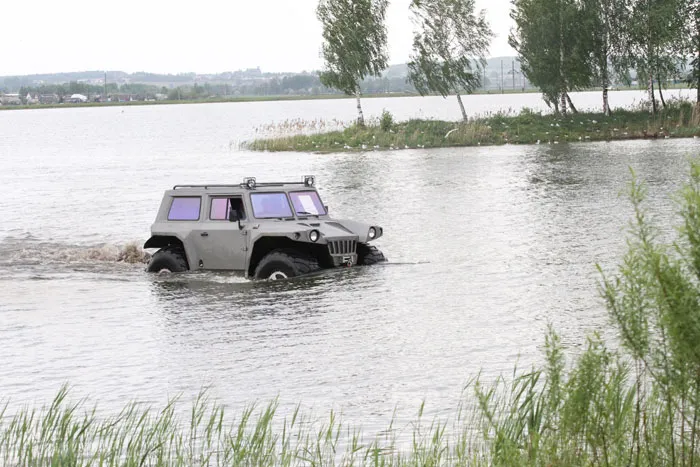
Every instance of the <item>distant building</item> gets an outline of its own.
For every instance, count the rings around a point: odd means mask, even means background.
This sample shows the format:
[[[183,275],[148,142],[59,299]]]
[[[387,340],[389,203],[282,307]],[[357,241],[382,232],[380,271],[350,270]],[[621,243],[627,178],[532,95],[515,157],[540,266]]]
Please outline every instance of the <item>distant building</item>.
[[[42,104],[55,104],[59,103],[59,99],[58,95],[54,94],[47,94],[43,95],[39,95],[39,102]]]
[[[84,103],[88,101],[87,97],[81,94],[74,94],[70,96],[69,101],[72,103]]]
[[[21,99],[19,95],[20,94],[0,94],[0,103],[3,105],[21,105]]]
[[[130,102],[136,100],[137,100],[135,95],[129,94],[120,93],[118,94],[111,94],[109,97],[109,101],[112,102]]]

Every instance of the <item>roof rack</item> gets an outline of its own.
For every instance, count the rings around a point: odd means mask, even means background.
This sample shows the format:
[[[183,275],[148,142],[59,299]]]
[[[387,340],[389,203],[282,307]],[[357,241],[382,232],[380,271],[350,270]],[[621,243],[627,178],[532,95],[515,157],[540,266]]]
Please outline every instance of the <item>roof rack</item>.
[[[172,189],[195,188],[202,188],[206,189],[213,188],[244,188],[248,187],[242,183],[240,184],[203,184],[181,185],[175,185]],[[288,185],[304,185],[304,182],[273,182],[269,183],[256,183],[256,186],[264,187],[268,187]]]
[[[294,182],[271,182],[257,183],[254,177],[248,177],[244,179],[243,183],[237,184],[206,184],[184,185],[175,185],[172,189],[193,188],[204,188],[205,190],[211,188],[241,188],[254,189],[259,186],[262,187],[274,187],[288,185],[300,185],[309,187],[313,187],[315,184],[315,176],[304,176],[302,181]]]

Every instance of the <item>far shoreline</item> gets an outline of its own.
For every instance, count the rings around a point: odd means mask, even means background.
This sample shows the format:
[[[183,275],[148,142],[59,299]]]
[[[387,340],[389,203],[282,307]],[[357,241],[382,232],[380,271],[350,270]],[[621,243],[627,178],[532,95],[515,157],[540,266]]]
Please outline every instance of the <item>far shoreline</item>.
[[[55,109],[74,108],[147,106],[230,103],[257,102],[311,101],[318,100],[354,100],[355,96],[348,96],[344,94],[323,94],[319,95],[287,95],[253,96],[222,97],[203,99],[181,100],[107,102],[99,102],[48,104],[30,104],[16,105],[10,104],[0,105],[0,111],[21,110]],[[531,94],[541,93],[538,89],[532,88],[525,89],[517,88],[513,89],[477,91],[471,95],[498,95]],[[363,99],[422,97],[417,93],[381,93],[362,95]],[[610,92],[627,91],[645,91],[643,87],[617,87]],[[686,89],[687,86],[670,86],[668,90]],[[592,88],[579,91],[583,92],[593,92],[602,90],[597,88]],[[435,93],[424,97],[441,97]]]

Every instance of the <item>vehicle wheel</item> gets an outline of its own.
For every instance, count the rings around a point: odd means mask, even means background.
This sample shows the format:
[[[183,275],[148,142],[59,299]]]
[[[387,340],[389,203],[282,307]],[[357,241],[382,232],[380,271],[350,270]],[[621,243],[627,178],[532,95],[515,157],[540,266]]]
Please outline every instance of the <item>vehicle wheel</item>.
[[[158,273],[162,271],[173,272],[184,272],[188,270],[188,266],[185,253],[181,248],[169,246],[159,250],[153,255],[147,267],[147,271],[150,272]]]
[[[283,250],[281,249],[270,252],[260,261],[255,270],[254,276],[256,279],[271,280],[281,280],[311,273],[321,269],[316,259],[308,255],[292,250]]]
[[[365,266],[377,264],[378,263],[387,261],[387,259],[381,251],[375,246],[369,245],[362,243],[358,243],[357,245],[358,265],[365,265]]]

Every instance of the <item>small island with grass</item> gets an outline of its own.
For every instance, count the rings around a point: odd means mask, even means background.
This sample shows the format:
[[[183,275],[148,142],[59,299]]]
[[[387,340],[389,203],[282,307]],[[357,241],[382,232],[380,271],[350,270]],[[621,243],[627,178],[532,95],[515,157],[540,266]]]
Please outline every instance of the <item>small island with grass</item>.
[[[669,104],[655,114],[642,110],[617,110],[607,117],[604,113],[549,114],[537,113],[525,108],[518,114],[499,113],[470,119],[465,122],[454,122],[435,120],[412,120],[397,123],[387,111],[379,120],[365,125],[354,124],[342,130],[323,133],[286,136],[258,139],[243,144],[249,150],[266,151],[333,152],[387,150],[516,144],[554,144],[570,142],[700,137],[700,105],[680,101]]]

